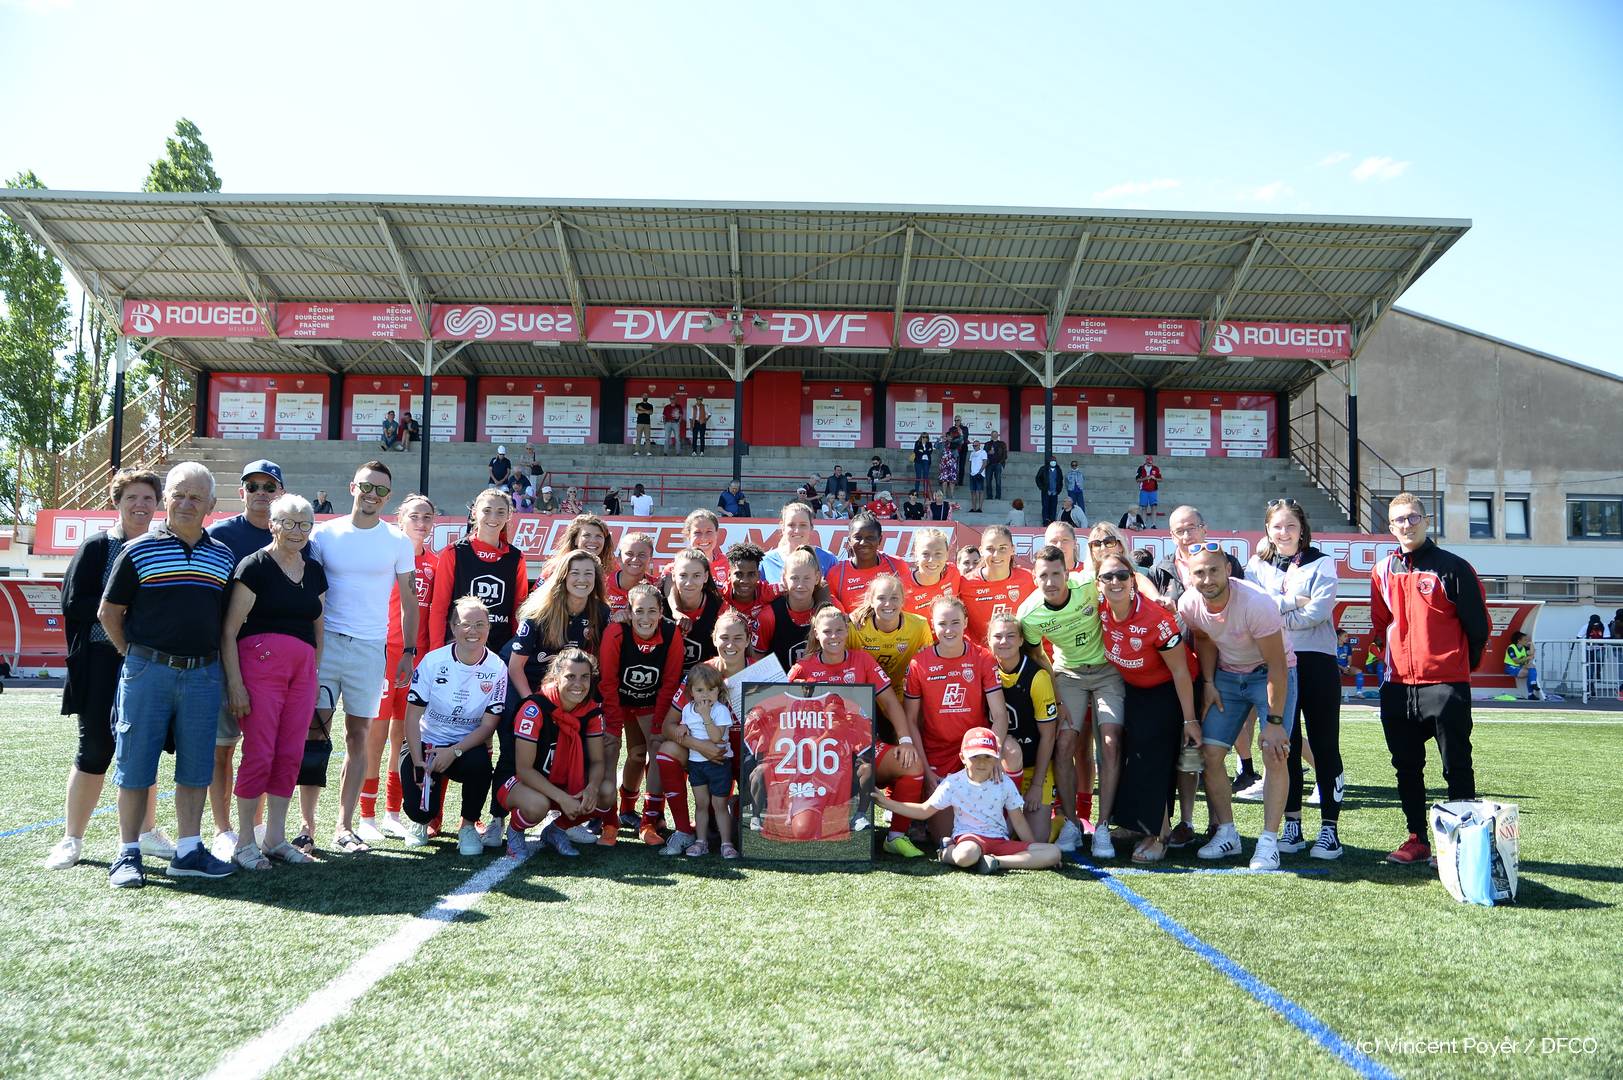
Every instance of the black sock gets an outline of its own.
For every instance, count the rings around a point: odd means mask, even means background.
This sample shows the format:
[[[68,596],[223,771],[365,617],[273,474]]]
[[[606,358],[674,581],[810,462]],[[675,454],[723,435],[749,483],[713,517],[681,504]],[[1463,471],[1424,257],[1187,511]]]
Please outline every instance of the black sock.
[[[1251,774],[1255,773],[1253,758],[1249,756],[1241,758],[1241,769],[1242,773]]]

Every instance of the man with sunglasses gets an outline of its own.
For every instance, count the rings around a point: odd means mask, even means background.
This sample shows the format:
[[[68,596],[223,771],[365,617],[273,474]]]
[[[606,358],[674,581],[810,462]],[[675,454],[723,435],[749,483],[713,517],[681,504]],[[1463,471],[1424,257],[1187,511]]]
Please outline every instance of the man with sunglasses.
[[[270,506],[284,490],[283,473],[278,464],[267,459],[258,459],[243,466],[239,491],[244,507],[243,513],[208,527],[208,534],[231,549],[234,565],[271,543]],[[235,753],[241,737],[240,724],[223,698],[217,728],[213,776],[208,795],[215,831],[211,849],[216,858],[229,862],[237,848],[238,836],[232,828],[231,816]],[[251,827],[252,823],[239,823],[244,827]]]
[[[387,685],[406,687],[415,668],[418,610],[414,581],[416,560],[413,542],[394,525],[381,518],[393,483],[389,468],[380,461],[368,461],[357,470],[348,488],[353,496],[352,514],[322,522],[312,533],[309,550],[325,569],[327,585],[314,738],[330,731],[333,712],[342,700],[346,721],[346,753],[341,773],[340,816],[334,844],[345,853],[368,851],[367,843],[354,832],[354,817],[366,769],[366,739],[371,722],[377,715]],[[390,618],[389,606],[397,588],[403,641],[407,642],[395,672],[386,672],[386,648]],[[320,794],[319,785],[300,785],[304,829],[293,845],[313,848],[315,806]]]
[[[1407,840],[1387,856],[1388,862],[1409,865],[1430,860],[1424,773],[1427,740],[1437,740],[1449,800],[1476,799],[1471,740],[1472,714],[1469,675],[1479,664],[1490,632],[1485,593],[1473,567],[1462,558],[1437,546],[1428,536],[1427,515],[1418,499],[1405,491],[1389,503],[1389,526],[1400,550],[1379,561],[1371,571],[1371,640],[1384,646],[1385,678],[1380,687],[1381,722],[1396,772],[1398,792],[1409,832]]]

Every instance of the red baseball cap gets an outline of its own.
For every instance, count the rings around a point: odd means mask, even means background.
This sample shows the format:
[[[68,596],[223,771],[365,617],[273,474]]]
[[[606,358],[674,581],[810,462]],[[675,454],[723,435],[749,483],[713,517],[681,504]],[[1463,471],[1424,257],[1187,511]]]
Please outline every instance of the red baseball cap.
[[[967,758],[979,755],[1000,756],[999,745],[995,732],[985,727],[977,727],[966,731],[961,740],[961,755]]]

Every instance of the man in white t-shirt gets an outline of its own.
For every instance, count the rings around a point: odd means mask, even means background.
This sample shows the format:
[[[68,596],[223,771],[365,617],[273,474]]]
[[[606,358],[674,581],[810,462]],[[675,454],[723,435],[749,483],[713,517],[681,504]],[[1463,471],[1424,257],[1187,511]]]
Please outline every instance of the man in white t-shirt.
[[[652,517],[653,499],[647,494],[643,485],[639,483],[635,485],[631,501],[632,516],[641,517]]]
[[[403,641],[415,643],[418,612],[414,583],[415,553],[412,541],[381,516],[393,483],[388,466],[374,460],[361,465],[348,487],[354,499],[351,515],[322,522],[311,534],[310,553],[323,564],[327,579],[316,716],[312,738],[331,731],[332,714],[341,700],[344,709],[346,754],[340,775],[340,817],[334,843],[344,853],[366,851],[368,840],[382,840],[382,833],[363,837],[354,830],[354,816],[365,772],[367,734],[388,684],[405,688],[417,661],[415,644],[406,645],[396,671],[387,673],[385,654],[391,596],[398,587]],[[315,809],[322,785],[301,785],[302,837],[313,847]]]
[[[981,512],[984,508],[988,454],[977,439],[972,442],[970,451],[967,458],[967,466],[971,498],[971,512]]]

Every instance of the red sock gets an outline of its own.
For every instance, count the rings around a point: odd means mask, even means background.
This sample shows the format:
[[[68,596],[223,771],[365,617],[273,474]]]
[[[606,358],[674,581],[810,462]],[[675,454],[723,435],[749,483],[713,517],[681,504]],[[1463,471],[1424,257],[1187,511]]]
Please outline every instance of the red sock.
[[[657,759],[661,785],[665,790],[664,798],[670,807],[675,828],[680,831],[692,834],[694,830],[690,810],[686,770],[684,764],[663,754],[658,754]]]
[[[890,788],[890,798],[900,802],[922,802],[923,794],[923,778],[919,776],[904,775],[892,781]],[[896,822],[905,826],[906,820],[897,815]]]
[[[1091,820],[1093,816],[1093,797],[1092,792],[1079,792],[1077,798],[1077,809],[1078,817],[1083,820]]]
[[[619,814],[636,813],[636,804],[639,793],[634,789],[628,790],[623,785],[619,789]]]
[[[401,812],[403,807],[403,792],[400,781],[398,771],[390,769],[385,786],[386,794],[386,810],[389,814],[398,816]]]
[[[596,811],[595,815],[598,819],[605,830],[614,830],[618,827],[616,811],[612,808],[606,808]]]
[[[521,811],[516,808],[510,810],[509,817],[511,827],[516,829],[522,832],[534,826],[534,822],[530,821],[522,815]]]
[[[651,821],[657,825],[663,825],[665,796],[649,792],[644,799],[642,818],[644,822]]]
[[[360,816],[364,818],[376,818],[376,799],[378,791],[378,777],[364,778],[359,801]]]

